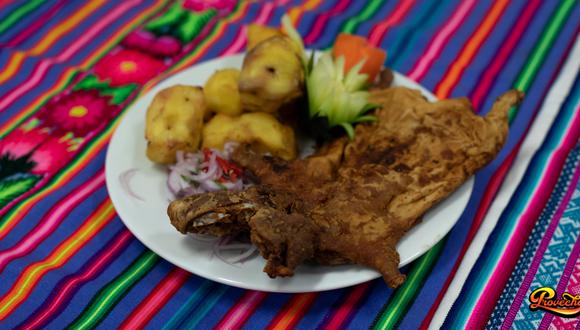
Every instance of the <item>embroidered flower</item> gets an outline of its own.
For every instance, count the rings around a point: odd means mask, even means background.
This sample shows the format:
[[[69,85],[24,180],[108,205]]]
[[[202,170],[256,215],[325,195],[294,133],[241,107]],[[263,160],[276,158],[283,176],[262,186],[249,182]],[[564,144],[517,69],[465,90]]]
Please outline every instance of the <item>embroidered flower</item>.
[[[124,49],[114,53],[110,54],[101,59],[94,67],[94,73],[102,80],[109,80],[111,86],[119,86],[131,83],[136,83],[141,85],[145,83],[165,69],[165,64],[161,61],[150,56],[134,50]]]
[[[174,37],[166,35],[167,36],[156,37],[153,33],[143,30],[136,30],[129,34],[123,41],[123,45],[143,51],[145,51],[158,56],[172,56],[178,54],[182,47],[179,41]]]
[[[0,179],[6,177],[19,173],[27,173],[42,174],[57,171],[69,161],[73,154],[69,150],[71,140],[52,136],[48,129],[42,128],[43,129],[35,128],[28,130],[20,127],[9,134],[0,141]]]
[[[36,129],[26,130],[21,127],[16,129],[0,140],[0,155],[5,155],[10,154],[12,158],[19,158],[29,153],[37,146],[50,137],[47,131],[45,130]]]
[[[231,10],[236,4],[237,0],[184,0],[183,7],[190,10],[195,11],[203,11],[208,9],[225,10]]]
[[[68,163],[75,153],[70,151],[70,140],[60,137],[50,137],[35,149],[30,158],[36,165],[32,170],[31,173],[38,174],[47,174],[59,171],[62,167]]]
[[[43,110],[38,114],[43,126],[53,129],[56,134],[61,135],[71,132],[77,137],[82,137],[101,126],[106,124],[117,108],[108,104],[110,97],[103,97],[95,90],[79,90],[63,96],[47,104]]]

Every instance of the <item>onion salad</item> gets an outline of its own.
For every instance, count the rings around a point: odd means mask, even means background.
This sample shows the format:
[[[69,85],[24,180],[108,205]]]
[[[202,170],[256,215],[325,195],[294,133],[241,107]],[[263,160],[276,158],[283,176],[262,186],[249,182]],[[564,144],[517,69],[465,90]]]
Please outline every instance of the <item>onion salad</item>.
[[[167,187],[174,198],[181,198],[191,195],[221,190],[243,190],[246,186],[242,178],[243,170],[231,162],[231,154],[235,145],[231,144],[226,144],[223,151],[212,149],[204,149],[196,153],[177,152],[176,157],[176,164],[169,166],[169,175],[167,181]],[[191,236],[200,243],[212,244],[212,257],[215,256],[222,261],[230,265],[241,263],[255,256],[257,251],[257,247],[250,243],[233,242],[230,237],[217,238],[204,235],[192,234]]]
[[[242,169],[230,161],[231,154],[234,147],[232,144],[225,144],[223,152],[215,149],[204,149],[196,153],[191,153],[177,152],[177,162],[173,165],[169,166],[169,175],[167,181],[167,186],[174,198],[182,198],[191,195],[222,190],[241,190],[245,187],[242,178]]]

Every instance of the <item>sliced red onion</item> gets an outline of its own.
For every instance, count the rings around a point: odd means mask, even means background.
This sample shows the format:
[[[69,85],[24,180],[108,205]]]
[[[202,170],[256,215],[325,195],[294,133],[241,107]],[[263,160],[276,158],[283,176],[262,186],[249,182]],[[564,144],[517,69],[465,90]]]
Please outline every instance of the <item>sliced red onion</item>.
[[[222,239],[217,242],[213,247],[213,253],[221,260],[226,263],[230,265],[235,266],[236,263],[240,263],[247,260],[254,255],[257,250],[256,246],[250,243],[244,243],[228,244],[230,239]],[[227,251],[230,250],[241,250],[241,253],[237,256],[229,257],[225,257],[222,253],[222,251]]]
[[[144,199],[135,193],[132,189],[130,185],[131,180],[138,171],[138,169],[130,169],[128,170],[123,172],[119,175],[119,179],[121,186],[129,196],[130,196],[141,201],[144,201]]]
[[[181,163],[184,162],[184,152],[182,151],[177,151],[176,154],[176,161],[177,163]]]
[[[250,247],[244,252],[238,256],[234,257],[235,258],[227,259],[232,263],[243,263],[243,262],[248,260],[252,257],[254,256],[257,251],[257,247],[255,245],[251,244],[250,243]]]
[[[190,234],[190,235],[194,240],[205,243],[212,243],[217,242],[215,241],[219,239],[218,238],[214,236],[210,236],[201,234]]]
[[[237,178],[232,182],[228,175],[227,177],[217,156],[228,162],[236,144],[234,143],[227,143],[224,147],[223,153],[217,150],[211,149],[209,154],[200,152],[191,154],[182,152],[177,152],[176,157],[177,163],[168,167],[169,171],[167,182],[168,189],[172,195],[178,198],[200,193],[216,191],[225,189],[230,190],[242,190],[245,185],[242,178]]]

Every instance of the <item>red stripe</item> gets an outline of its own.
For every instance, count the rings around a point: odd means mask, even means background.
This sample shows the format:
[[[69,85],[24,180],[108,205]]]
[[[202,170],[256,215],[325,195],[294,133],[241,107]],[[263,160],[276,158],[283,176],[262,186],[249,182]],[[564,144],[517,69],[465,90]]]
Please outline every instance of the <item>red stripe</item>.
[[[0,9],[1,9],[9,5],[13,2],[15,1],[13,0],[2,0],[4,1],[0,1]]]
[[[349,295],[345,301],[336,311],[332,317],[328,322],[324,328],[328,330],[345,328],[344,327],[348,325],[343,323],[348,320],[350,316],[359,304],[361,300],[365,297],[371,286],[369,282],[356,286],[349,294]]]
[[[514,26],[510,31],[507,39],[500,48],[492,63],[486,69],[483,76],[479,81],[476,88],[472,94],[472,103],[475,109],[479,109],[485,99],[494,80],[509,58],[515,47],[521,39],[529,23],[542,2],[538,0],[533,0],[528,4],[526,5],[524,11]]]
[[[238,329],[242,327],[256,309],[257,309],[268,294],[264,292],[256,291],[246,291],[246,292],[233,307],[228,310],[228,312],[215,327],[214,329],[221,329],[225,330],[234,329]]]
[[[90,266],[81,273],[71,278],[56,290],[57,294],[49,303],[45,303],[46,308],[38,313],[34,314],[32,319],[26,321],[22,327],[24,329],[42,329],[46,323],[52,319],[54,315],[63,309],[64,305],[70,302],[71,296],[75,293],[75,289],[90,280],[96,277],[105,267],[109,265],[116,256],[126,247],[133,237],[131,233],[126,229],[119,235],[118,235],[114,242],[104,250],[102,255],[95,261],[90,261]]]
[[[327,25],[328,21],[331,17],[341,13],[348,8],[351,3],[351,0],[340,0],[340,2],[336,5],[329,11],[323,13],[317,17],[311,29],[307,36],[303,38],[305,44],[310,44],[319,38],[322,33]]]
[[[406,16],[415,3],[415,0],[402,0],[398,5],[396,9],[386,21],[375,26],[371,31],[369,37],[369,43],[375,46],[379,47],[381,44],[389,28],[401,22]]]
[[[130,314],[128,318],[124,320],[118,329],[140,329],[145,327],[149,322],[173,296],[189,278],[190,273],[179,268],[175,267]]]
[[[310,308],[318,296],[319,292],[312,292],[310,293],[302,293],[293,295],[290,301],[288,301],[284,307],[269,324],[267,327],[268,330],[277,330],[290,329],[294,328]]]
[[[412,80],[419,81],[427,74],[428,70],[433,64],[435,60],[439,57],[442,51],[446,46],[452,35],[456,33],[459,27],[464,23],[476,2],[476,0],[465,0],[454,10],[452,15],[445,21],[445,23],[433,37],[428,44],[426,49],[420,59],[416,61],[412,69],[407,74]]]

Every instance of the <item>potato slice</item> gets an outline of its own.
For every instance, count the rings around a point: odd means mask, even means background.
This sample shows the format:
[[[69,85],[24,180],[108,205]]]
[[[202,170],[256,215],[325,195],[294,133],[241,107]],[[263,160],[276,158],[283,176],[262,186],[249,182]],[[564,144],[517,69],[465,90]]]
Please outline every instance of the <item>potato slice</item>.
[[[257,45],[261,42],[272,37],[277,36],[282,36],[283,34],[279,29],[262,25],[252,23],[248,25],[247,34],[247,51],[251,50]]]
[[[218,114],[205,124],[203,131],[202,147],[207,148],[211,148],[222,149],[225,143],[231,141],[242,143],[250,143],[255,145],[264,153],[268,152],[275,156],[288,160],[296,158],[296,143],[293,129],[282,124],[271,114],[257,112],[255,113],[246,113],[238,117],[232,117],[222,114]]]
[[[204,113],[206,109],[203,93],[200,87],[177,85],[161,90],[155,97],[147,111],[145,137],[148,141],[146,155],[153,162],[164,164],[175,163],[177,151],[194,152],[198,150],[200,144]]]
[[[217,71],[209,78],[204,87],[204,93],[205,99],[208,109],[214,112],[226,114],[231,116],[235,116],[242,113],[242,105],[238,89],[238,82],[240,74],[240,70],[236,69],[224,69]]]
[[[294,41],[285,36],[275,36],[260,43],[245,56],[238,85],[244,110],[274,113],[283,105],[301,96],[304,91],[304,69],[302,63],[301,54]]]

